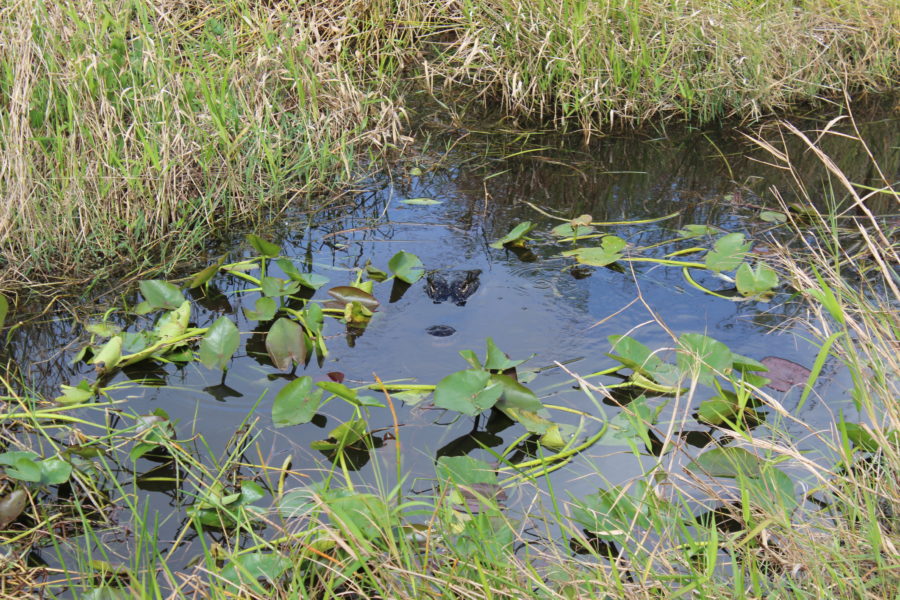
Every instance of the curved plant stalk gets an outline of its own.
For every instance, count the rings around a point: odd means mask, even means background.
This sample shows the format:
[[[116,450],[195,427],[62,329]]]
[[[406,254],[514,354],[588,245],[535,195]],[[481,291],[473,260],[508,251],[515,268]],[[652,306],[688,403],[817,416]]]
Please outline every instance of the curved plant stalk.
[[[694,287],[704,292],[713,296],[735,302],[739,302],[743,300],[743,298],[737,298],[725,296],[708,289],[696,282],[690,275],[688,267],[682,269],[685,280]]]

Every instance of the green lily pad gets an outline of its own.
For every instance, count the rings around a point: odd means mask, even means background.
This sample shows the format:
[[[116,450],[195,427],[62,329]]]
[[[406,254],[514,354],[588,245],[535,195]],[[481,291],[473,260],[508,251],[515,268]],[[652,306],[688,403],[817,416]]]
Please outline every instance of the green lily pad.
[[[414,198],[410,199],[401,200],[400,202],[408,205],[413,205],[422,206],[442,204],[442,201],[437,200],[430,198]]]
[[[391,258],[388,264],[389,268],[397,278],[409,284],[412,284],[419,280],[424,274],[424,266],[420,259],[415,255],[404,251],[400,251]]]
[[[240,341],[240,335],[238,329],[228,317],[221,315],[207,331],[200,344],[199,351],[200,362],[208,368],[224,369],[227,365],[238,348]]]
[[[779,281],[777,274],[774,270],[764,263],[760,262],[755,269],[746,263],[741,263],[737,270],[735,278],[736,287],[741,294],[745,296],[758,296],[766,294],[772,291],[778,285]]]
[[[436,406],[468,415],[474,416],[492,407],[500,397],[503,391],[503,385],[491,382],[491,374],[485,371],[474,369],[470,369],[451,374],[444,378],[437,384],[434,394],[434,402]]]
[[[209,265],[194,275],[186,286],[190,289],[195,289],[209,282],[217,273],[220,267],[224,264],[225,259],[224,255],[215,262]]]
[[[733,270],[737,268],[743,262],[744,258],[751,247],[751,242],[745,242],[745,237],[743,233],[730,233],[721,237],[714,243],[713,250],[708,253],[705,258],[705,264],[711,270],[717,272]]]
[[[168,282],[160,280],[144,280],[139,282],[140,291],[144,298],[149,310],[164,309],[174,310],[181,306],[185,301],[183,294],[177,287]]]
[[[293,320],[283,317],[275,321],[266,336],[265,345],[270,358],[275,366],[281,370],[288,370],[295,364],[303,364],[306,359],[306,348],[305,335],[301,326]]]
[[[525,221],[515,226],[510,232],[498,240],[490,244],[490,247],[500,249],[507,245],[515,245],[519,246],[524,245],[525,237],[535,226],[534,224],[529,221]]]
[[[787,221],[787,217],[784,213],[780,212],[772,211],[761,211],[759,215],[760,220],[765,222],[778,223],[784,223]]]
[[[278,245],[269,242],[254,234],[248,234],[246,238],[257,253],[260,256],[268,258],[274,258],[280,255],[281,249]]]
[[[515,367],[525,362],[525,359],[517,360],[510,360],[508,356],[501,350],[496,345],[491,337],[486,338],[486,356],[484,365],[484,369],[492,371],[504,371]]]
[[[599,247],[583,248],[579,248],[563,252],[561,256],[570,257],[574,257],[579,263],[594,266],[602,267],[610,265],[623,257],[622,252],[627,245],[625,240],[617,236],[611,235],[607,235],[602,238]]]
[[[285,427],[309,422],[318,410],[322,399],[322,389],[314,389],[312,378],[308,376],[303,376],[289,383],[279,391],[273,402],[272,413],[273,424],[277,427]]]
[[[191,310],[191,305],[189,301],[184,301],[178,308],[164,313],[160,316],[154,328],[153,333],[157,341],[166,341],[180,336],[184,334],[190,322]]]
[[[290,259],[285,258],[281,258],[274,261],[281,269],[292,281],[297,282],[304,287],[311,289],[316,290],[323,285],[328,282],[328,278],[315,273],[301,273]]]
[[[574,225],[571,223],[564,223],[553,228],[551,231],[555,236],[566,238],[571,237],[580,237],[591,234],[595,231],[594,228],[588,225]]]
[[[243,311],[246,318],[251,320],[268,321],[274,317],[278,309],[278,306],[274,299],[269,297],[259,297],[255,304],[255,310],[244,308]]]
[[[87,363],[94,364],[108,372],[117,366],[121,359],[122,353],[122,348],[123,340],[121,336],[115,336],[108,341]]]
[[[712,385],[717,373],[727,377],[732,371],[734,359],[731,352],[726,345],[710,337],[700,334],[683,334],[679,339],[680,346],[677,357],[678,366],[682,373],[697,377],[698,381],[705,385]]]

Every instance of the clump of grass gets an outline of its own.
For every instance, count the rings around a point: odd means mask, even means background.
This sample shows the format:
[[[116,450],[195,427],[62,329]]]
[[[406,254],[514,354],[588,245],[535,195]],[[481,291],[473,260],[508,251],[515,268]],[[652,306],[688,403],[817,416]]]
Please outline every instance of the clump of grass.
[[[188,3],[146,0],[135,2],[105,1],[74,6],[61,3],[13,3],[0,10],[0,193],[0,257],[6,282],[96,276],[100,272],[189,259],[215,232],[296,198],[306,198],[332,181],[350,179],[361,151],[391,145],[399,136],[400,109],[384,96],[370,93],[343,68],[300,15],[240,3],[203,6]]]
[[[458,35],[429,70],[447,81],[468,86],[488,101],[500,101],[505,111],[532,120],[553,120],[562,127],[580,127],[588,134],[623,124],[633,125],[674,116],[702,122],[722,118],[755,119],[798,103],[838,95],[841,89],[874,90],[896,87],[898,57],[898,7],[891,1],[809,3],[752,1],[748,2],[586,2],[575,0],[548,2],[502,1],[466,4],[459,19]]]

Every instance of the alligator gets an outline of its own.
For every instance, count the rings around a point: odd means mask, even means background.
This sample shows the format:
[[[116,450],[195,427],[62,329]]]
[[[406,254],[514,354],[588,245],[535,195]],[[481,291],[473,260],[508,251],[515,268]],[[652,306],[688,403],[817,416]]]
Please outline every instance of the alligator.
[[[426,276],[426,294],[437,304],[450,300],[458,306],[464,306],[469,298],[475,293],[479,286],[480,282],[479,278],[481,273],[481,269],[468,270],[435,271]]]

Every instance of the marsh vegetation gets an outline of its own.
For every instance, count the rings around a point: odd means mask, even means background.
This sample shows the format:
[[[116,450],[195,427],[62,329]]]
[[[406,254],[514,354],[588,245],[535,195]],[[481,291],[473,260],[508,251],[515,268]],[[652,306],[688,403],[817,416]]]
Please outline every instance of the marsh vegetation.
[[[854,98],[897,86],[899,8],[892,2],[478,2],[201,3],[108,0],[83,5],[23,2],[0,8],[0,236],[0,360],[0,595],[21,597],[496,598],[892,598],[900,594],[900,365],[897,360],[900,298],[900,152],[894,103],[853,120]],[[811,109],[814,117],[776,123],[768,116]]]

